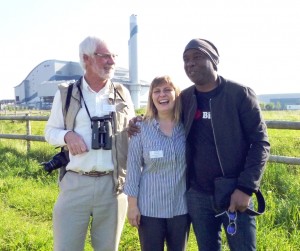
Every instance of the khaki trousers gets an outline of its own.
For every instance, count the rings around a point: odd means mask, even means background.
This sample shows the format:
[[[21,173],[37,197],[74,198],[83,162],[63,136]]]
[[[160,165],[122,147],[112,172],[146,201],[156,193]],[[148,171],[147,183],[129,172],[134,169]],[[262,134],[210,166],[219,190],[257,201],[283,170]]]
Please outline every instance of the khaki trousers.
[[[112,175],[108,175],[100,177],[93,177],[85,176],[70,172],[68,171],[60,183],[60,194],[55,204],[53,213],[54,235],[54,251],[80,251],[84,250],[85,239],[90,221],[91,223],[91,240],[94,250],[99,251],[117,251],[121,235],[125,220],[127,208],[127,198],[125,194],[116,195],[114,192],[113,179]]]

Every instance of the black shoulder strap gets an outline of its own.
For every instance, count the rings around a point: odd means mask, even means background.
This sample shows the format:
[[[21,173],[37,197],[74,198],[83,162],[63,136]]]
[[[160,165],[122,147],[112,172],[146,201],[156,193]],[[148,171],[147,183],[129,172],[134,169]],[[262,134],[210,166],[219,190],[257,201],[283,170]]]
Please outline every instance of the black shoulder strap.
[[[65,108],[64,119],[64,125],[66,129],[66,117],[70,104],[71,96],[73,88],[74,83],[73,83],[68,86],[68,87],[66,99]],[[66,173],[67,172],[66,167],[66,165],[63,165],[59,170],[59,181],[61,181]],[[65,156],[69,163],[69,153],[67,145],[66,145],[62,147],[61,148],[61,152],[64,152],[65,154]]]
[[[65,114],[67,114],[70,104],[71,95],[73,88],[74,83],[73,83],[69,85],[68,88],[66,100],[65,109]]]
[[[124,93],[122,86],[118,83],[113,83],[115,90],[119,96],[122,100],[124,102],[126,102],[126,99],[123,97],[125,96]]]
[[[67,91],[66,99],[65,102],[65,106],[63,106],[63,112],[62,110],[63,114],[64,124],[65,130],[66,128],[66,118],[68,111],[70,105],[71,97],[72,92],[74,83],[70,84],[69,85]],[[63,98],[62,101],[63,102],[64,102]]]

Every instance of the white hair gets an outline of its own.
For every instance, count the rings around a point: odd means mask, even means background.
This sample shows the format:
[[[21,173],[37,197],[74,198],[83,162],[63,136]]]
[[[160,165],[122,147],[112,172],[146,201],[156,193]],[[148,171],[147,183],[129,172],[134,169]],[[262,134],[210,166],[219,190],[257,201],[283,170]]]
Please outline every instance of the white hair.
[[[105,41],[99,38],[93,36],[89,36],[86,38],[80,43],[79,48],[79,53],[80,63],[83,69],[86,70],[84,59],[83,60],[84,55],[88,55],[91,56],[95,53],[98,46],[102,44],[105,44]]]

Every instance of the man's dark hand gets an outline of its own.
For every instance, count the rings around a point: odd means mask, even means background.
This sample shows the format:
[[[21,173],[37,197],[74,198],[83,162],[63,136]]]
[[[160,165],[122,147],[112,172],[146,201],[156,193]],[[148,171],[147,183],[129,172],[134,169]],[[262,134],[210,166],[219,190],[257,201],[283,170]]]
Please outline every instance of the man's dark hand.
[[[228,209],[228,211],[233,212],[238,211],[243,212],[246,210],[250,203],[251,196],[250,196],[238,189],[235,189],[235,190],[231,196],[230,206]]]
[[[137,116],[133,118],[129,121],[128,129],[127,127],[128,138],[129,137],[136,135],[138,133],[140,133],[140,128],[137,124],[136,126],[136,122],[139,122],[143,120],[143,117],[141,116]]]

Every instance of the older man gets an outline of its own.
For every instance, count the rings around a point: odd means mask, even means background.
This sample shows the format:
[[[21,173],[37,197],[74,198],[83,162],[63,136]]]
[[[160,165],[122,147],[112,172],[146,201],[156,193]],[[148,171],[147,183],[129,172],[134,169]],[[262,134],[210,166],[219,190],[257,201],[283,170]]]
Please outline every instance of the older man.
[[[54,208],[53,216],[54,226],[54,251],[79,251],[83,250],[88,227],[90,223],[92,245],[95,251],[117,251],[120,238],[126,215],[127,203],[126,197],[122,192],[126,166],[128,141],[126,127],[130,118],[134,116],[133,105],[128,90],[120,84],[116,84],[111,81],[115,70],[115,61],[117,56],[105,41],[95,37],[87,37],[79,46],[80,61],[85,73],[71,88],[67,86],[60,86],[60,90],[55,95],[50,117],[47,123],[45,131],[45,139],[54,146],[68,146],[70,161],[66,168],[67,172],[60,182],[60,193]],[[67,101],[69,103],[67,112],[66,107]]]

